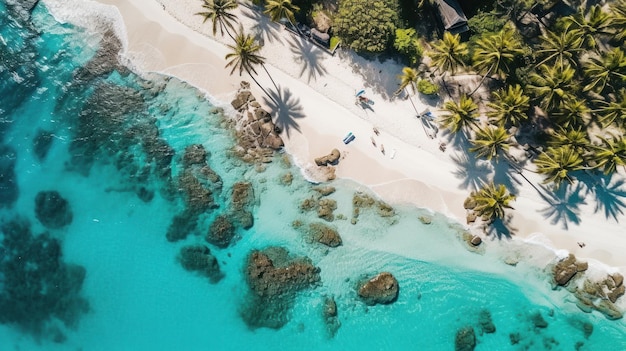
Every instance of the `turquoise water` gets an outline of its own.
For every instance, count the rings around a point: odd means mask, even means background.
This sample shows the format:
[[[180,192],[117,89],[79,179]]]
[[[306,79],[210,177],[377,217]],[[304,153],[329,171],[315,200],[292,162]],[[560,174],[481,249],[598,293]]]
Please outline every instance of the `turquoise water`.
[[[228,103],[212,100],[178,80],[157,76],[141,78],[121,68],[100,75],[86,74],[83,68],[97,58],[102,36],[56,22],[40,4],[31,17],[15,13],[0,0],[0,50],[2,65],[0,72],[0,166],[3,170],[0,195],[3,242],[0,282],[0,349],[46,350],[452,350],[457,329],[470,325],[476,330],[477,350],[626,350],[626,329],[623,321],[609,321],[600,315],[580,313],[565,291],[552,291],[542,273],[522,264],[511,268],[490,255],[469,253],[458,240],[455,229],[443,217],[435,215],[432,225],[422,224],[417,217],[427,212],[401,206],[393,218],[381,218],[373,211],[363,211],[356,226],[341,218],[331,223],[343,237],[343,245],[333,250],[308,243],[292,221],[318,222],[315,212],[301,212],[298,205],[316,192],[280,154],[262,170],[237,160],[230,151],[234,140],[223,115],[215,108]],[[250,297],[243,270],[250,251],[280,245],[296,256],[307,256],[320,269],[321,285],[298,293],[293,308],[287,311],[289,322],[280,329],[249,328],[240,315]],[[191,243],[204,243],[204,233],[217,215],[229,212],[231,187],[238,181],[250,181],[255,192],[254,225],[250,230],[237,229],[235,242],[223,249],[207,244],[219,263],[224,278],[213,284],[205,277],[185,271],[177,260],[180,248]],[[222,189],[213,191],[218,207],[203,214],[197,227],[184,240],[170,242],[165,237],[173,217],[184,210],[184,198],[172,190],[172,179],[182,172],[182,156],[187,145],[201,144],[209,151],[208,164],[221,177]],[[368,307],[357,299],[355,285],[360,278],[383,271],[393,272],[400,284],[399,299],[392,305]],[[71,204],[72,223],[57,229],[45,229],[35,213],[35,199],[40,191],[56,191]],[[337,192],[329,196],[338,202],[335,214],[352,215],[352,194],[361,186],[345,181],[336,181]],[[321,315],[325,296],[336,298],[340,328],[331,338]],[[31,240],[6,241],[16,217],[30,224]],[[478,320],[482,310],[489,310],[497,332],[481,335]],[[42,158],[33,141],[44,130],[50,147]],[[531,320],[538,312],[548,324],[546,328],[536,327]],[[281,178],[291,172],[294,179],[290,186],[282,184]],[[593,324],[593,333],[585,336],[584,323]],[[33,313],[23,314],[23,306],[38,306]],[[15,266],[24,268],[16,278],[11,275]],[[76,266],[84,267],[84,280],[77,271]],[[52,249],[58,242],[63,255]],[[27,238],[24,229],[17,238]],[[511,334],[519,341],[512,345]]]

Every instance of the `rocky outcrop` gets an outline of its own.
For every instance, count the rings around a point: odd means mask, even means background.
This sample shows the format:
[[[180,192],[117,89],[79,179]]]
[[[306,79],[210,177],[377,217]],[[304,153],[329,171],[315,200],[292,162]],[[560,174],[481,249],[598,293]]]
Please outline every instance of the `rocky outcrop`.
[[[357,291],[358,295],[367,305],[388,304],[395,302],[399,293],[399,285],[395,277],[390,272],[383,272],[365,281],[359,285]]]
[[[333,221],[334,219],[334,215],[333,211],[337,208],[337,204],[335,200],[329,199],[322,199],[318,201],[317,213],[318,217],[323,219],[327,221]]]
[[[476,344],[476,338],[474,329],[470,326],[466,326],[458,330],[455,336],[455,351],[474,351]]]
[[[224,248],[228,246],[233,238],[235,234],[235,228],[233,224],[228,217],[223,215],[218,215],[215,219],[211,224],[208,232],[205,238],[207,242],[208,242],[220,248]]]
[[[40,162],[45,159],[52,144],[53,140],[53,135],[51,132],[43,130],[39,130],[33,140],[33,152],[36,157]]]
[[[283,139],[279,136],[280,130],[272,121],[271,115],[266,111],[261,108],[259,104],[249,90],[249,83],[245,82],[241,82],[240,88],[231,104],[238,111],[236,125],[237,146],[235,149],[235,154],[247,162],[271,162],[271,158],[273,151],[281,149],[284,145]]]
[[[493,322],[490,311],[485,309],[480,311],[478,321],[483,333],[494,333],[496,330],[495,324]]]
[[[52,229],[58,229],[68,225],[72,222],[73,215],[68,201],[61,196],[57,191],[42,191],[37,194],[35,200],[35,213],[38,220],[46,227]]]
[[[474,246],[478,246],[482,243],[482,239],[477,235],[473,235],[470,240],[470,244]]]
[[[322,223],[311,223],[309,226],[309,235],[313,241],[315,241],[329,247],[336,247],[342,245],[342,239],[337,230],[333,228]]]
[[[363,210],[366,209],[375,208],[377,214],[381,217],[393,217],[395,213],[394,209],[383,201],[375,199],[371,196],[361,192],[356,192],[353,196],[352,205],[353,203],[352,223],[356,225],[357,219]]]
[[[231,216],[236,224],[239,225],[245,229],[248,229],[252,227],[254,223],[252,212],[252,208],[254,204],[254,190],[251,183],[247,182],[238,182],[233,185],[231,196]]]
[[[208,277],[211,282],[214,283],[218,281],[223,277],[217,260],[211,253],[209,248],[203,245],[189,245],[181,248],[178,259],[185,270],[189,271],[196,272],[204,276]]]
[[[278,329],[288,322],[288,312],[293,304],[297,291],[316,286],[320,282],[319,268],[315,267],[308,258],[297,258],[291,257],[286,249],[278,247],[272,247],[262,251],[254,250],[248,257],[245,272],[246,280],[249,287],[251,296],[247,304],[242,311],[242,318],[251,328],[266,327]]]
[[[335,187],[331,186],[326,186],[322,187],[314,187],[313,190],[317,192],[322,196],[327,196],[335,192],[336,191]]]
[[[336,165],[338,162],[341,155],[338,149],[333,149],[329,154],[315,159],[315,163],[319,166]]]
[[[598,281],[584,280],[582,287],[575,288],[574,294],[577,299],[577,305],[582,311],[589,312],[596,310],[602,313],[609,319],[620,319],[623,315],[615,304],[618,298],[624,295],[626,288],[623,284],[623,277],[618,272],[607,276],[604,280]]]
[[[543,317],[540,312],[535,312],[530,315],[530,319],[533,324],[534,328],[545,328],[549,327],[547,322]]]
[[[334,337],[336,333],[340,326],[340,323],[338,319],[337,305],[333,297],[326,297],[324,300],[323,311],[323,315],[326,327],[330,337]]]
[[[193,233],[196,228],[198,220],[198,215],[189,211],[183,211],[182,213],[175,215],[170,223],[166,232],[166,239],[170,242],[174,242],[185,239],[188,235]]]
[[[559,261],[553,268],[553,275],[554,281],[557,285],[561,286],[565,286],[578,272],[582,272],[586,270],[587,266],[586,262],[578,262],[573,254],[570,253],[567,257]]]

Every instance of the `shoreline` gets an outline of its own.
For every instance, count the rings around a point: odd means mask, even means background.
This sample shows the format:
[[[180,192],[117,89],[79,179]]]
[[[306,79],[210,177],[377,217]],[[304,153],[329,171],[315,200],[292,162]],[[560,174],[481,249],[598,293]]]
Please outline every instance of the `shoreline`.
[[[327,153],[334,147],[339,148],[344,157],[337,168],[337,177],[352,180],[371,189],[384,200],[390,203],[410,204],[440,213],[464,226],[465,211],[462,205],[470,190],[458,188],[460,181],[454,174],[458,170],[448,155],[453,152],[441,153],[435,140],[426,138],[422,129],[407,101],[386,101],[382,95],[371,94],[377,102],[374,106],[376,112],[359,116],[352,106],[341,105],[335,101],[353,95],[351,91],[329,98],[303,81],[275,67],[270,55],[266,55],[268,69],[278,84],[286,88],[284,92],[297,101],[295,105],[303,110],[303,117],[297,120],[297,128],[282,133],[287,149],[302,170],[311,167],[314,158]],[[136,0],[100,0],[92,4],[116,6],[124,24],[124,29],[116,29],[119,36],[123,32],[124,56],[136,69],[146,72],[155,72],[176,77],[196,87],[227,105],[241,81],[248,77],[230,76],[224,66],[224,56],[228,50],[217,41],[196,31],[172,17],[156,0],[147,2]],[[537,241],[557,255],[565,250],[610,272],[617,270],[626,271],[626,257],[619,254],[626,249],[626,241],[609,233],[619,231],[619,224],[611,223],[597,214],[592,217],[581,211],[581,225],[567,230],[549,223],[536,212],[541,204],[536,193],[526,185],[521,184],[516,202],[512,225],[519,230],[513,239],[529,245],[536,245]],[[392,113],[397,114],[397,121],[390,121],[413,132],[417,141],[411,144],[395,137],[394,125],[390,126],[380,119]],[[384,143],[386,150],[397,150],[394,160],[369,144],[372,126],[379,126],[381,133],[377,143]],[[347,147],[339,141],[349,130],[359,137]],[[272,86],[267,76],[260,72],[258,80],[266,86]],[[44,0],[45,5],[56,2],[58,6],[68,7],[67,1],[59,5],[58,0]],[[261,98],[262,94],[256,85],[251,84],[255,96]],[[333,89],[348,90],[345,83],[338,82]],[[180,1],[160,0],[164,4],[180,4]],[[586,242],[586,248],[578,248],[577,241]],[[190,12],[190,21],[202,22],[200,18],[196,20]],[[331,77],[324,76],[320,81],[329,81]],[[79,0],[73,3],[84,5],[85,1]],[[276,26],[280,32],[284,32],[281,26]],[[205,30],[211,30],[208,23]]]

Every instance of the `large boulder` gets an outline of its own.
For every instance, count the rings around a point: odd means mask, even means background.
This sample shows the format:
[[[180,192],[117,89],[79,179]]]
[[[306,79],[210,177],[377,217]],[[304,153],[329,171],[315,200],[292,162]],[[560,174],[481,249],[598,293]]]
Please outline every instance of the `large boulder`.
[[[576,257],[571,253],[565,258],[560,260],[553,268],[553,275],[554,281],[557,285],[561,286],[565,286],[577,273],[583,271],[587,269],[587,265],[581,262],[577,262]]]
[[[219,215],[211,224],[209,230],[205,238],[208,242],[220,248],[224,248],[228,246],[233,238],[235,234],[235,228],[232,222],[225,215]]]
[[[73,215],[68,201],[61,196],[57,191],[42,191],[37,194],[35,200],[35,213],[38,220],[46,227],[52,229],[57,229],[69,225],[72,221]]]
[[[329,154],[315,159],[315,163],[319,166],[325,166],[330,164],[333,165],[337,164],[338,161],[341,155],[338,149],[333,149]]]
[[[358,288],[358,295],[367,305],[386,304],[393,303],[397,299],[399,291],[399,284],[395,277],[390,272],[383,272],[362,283]]]
[[[342,241],[341,237],[337,231],[333,228],[322,223],[311,223],[309,226],[309,234],[313,240],[330,247],[336,247],[341,245]]]
[[[184,152],[183,159],[183,166],[188,167],[192,165],[205,165],[207,161],[207,152],[203,145],[199,144],[193,144],[186,147]]]
[[[481,328],[484,333],[494,333],[496,330],[495,324],[493,322],[490,311],[485,309],[480,311],[479,316],[479,324]]]
[[[458,330],[455,337],[455,351],[473,351],[476,345],[476,338],[474,329],[470,326],[466,326]]]
[[[218,261],[211,253],[209,248],[203,245],[189,245],[181,248],[178,258],[184,269],[198,273],[209,278],[212,283],[219,281],[222,277]]]

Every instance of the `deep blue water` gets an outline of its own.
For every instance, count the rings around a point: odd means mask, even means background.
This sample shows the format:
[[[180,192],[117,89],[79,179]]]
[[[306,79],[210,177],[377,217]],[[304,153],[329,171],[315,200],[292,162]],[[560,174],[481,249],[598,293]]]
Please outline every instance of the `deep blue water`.
[[[597,313],[586,314],[576,309],[566,291],[551,291],[546,279],[536,268],[506,266],[493,257],[468,252],[458,241],[455,229],[442,217],[436,215],[431,225],[422,224],[417,218],[426,211],[399,207],[394,218],[381,218],[373,211],[360,213],[358,225],[339,219],[331,223],[343,236],[343,245],[333,250],[310,244],[293,222],[319,222],[314,212],[301,212],[299,204],[316,193],[282,153],[262,169],[238,160],[231,152],[234,140],[226,117],[217,107],[229,107],[227,102],[216,101],[178,80],[155,75],[140,77],[118,64],[106,49],[116,48],[115,39],[103,44],[103,35],[56,22],[40,3],[31,15],[19,13],[0,0],[0,210],[2,242],[0,249],[0,349],[43,350],[302,350],[452,350],[457,329],[470,325],[476,332],[478,350],[626,350],[626,329],[623,321],[609,321]],[[284,313],[289,321],[279,329],[249,327],[243,317],[251,300],[243,269],[251,250],[282,246],[295,256],[307,256],[320,270],[320,285],[298,293],[291,308],[272,307],[279,314]],[[236,240],[224,249],[206,242],[203,237],[219,215],[229,215],[233,207],[230,194],[236,182],[250,182],[254,191],[252,229],[236,228]],[[190,217],[188,199],[179,180],[185,171],[184,149],[199,143],[209,152],[207,165],[219,176],[219,181],[201,182],[202,188],[211,190],[215,204]],[[389,270],[399,279],[399,299],[391,305],[368,307],[356,297],[355,284],[363,276]],[[224,278],[216,282],[183,269],[177,258],[182,247],[192,244],[205,244],[216,258]],[[71,223],[55,225],[35,208],[39,194],[55,190],[71,207]],[[360,186],[339,180],[332,198],[337,201],[336,214],[352,215],[352,195]],[[331,338],[322,316],[324,297],[334,296],[341,326]],[[481,333],[479,314],[488,310],[496,328],[495,333]],[[167,240],[194,219],[198,221],[178,241]],[[548,327],[537,327],[532,320],[539,313]],[[294,181],[286,186],[281,180],[289,172]],[[175,215],[186,219],[172,225]]]

